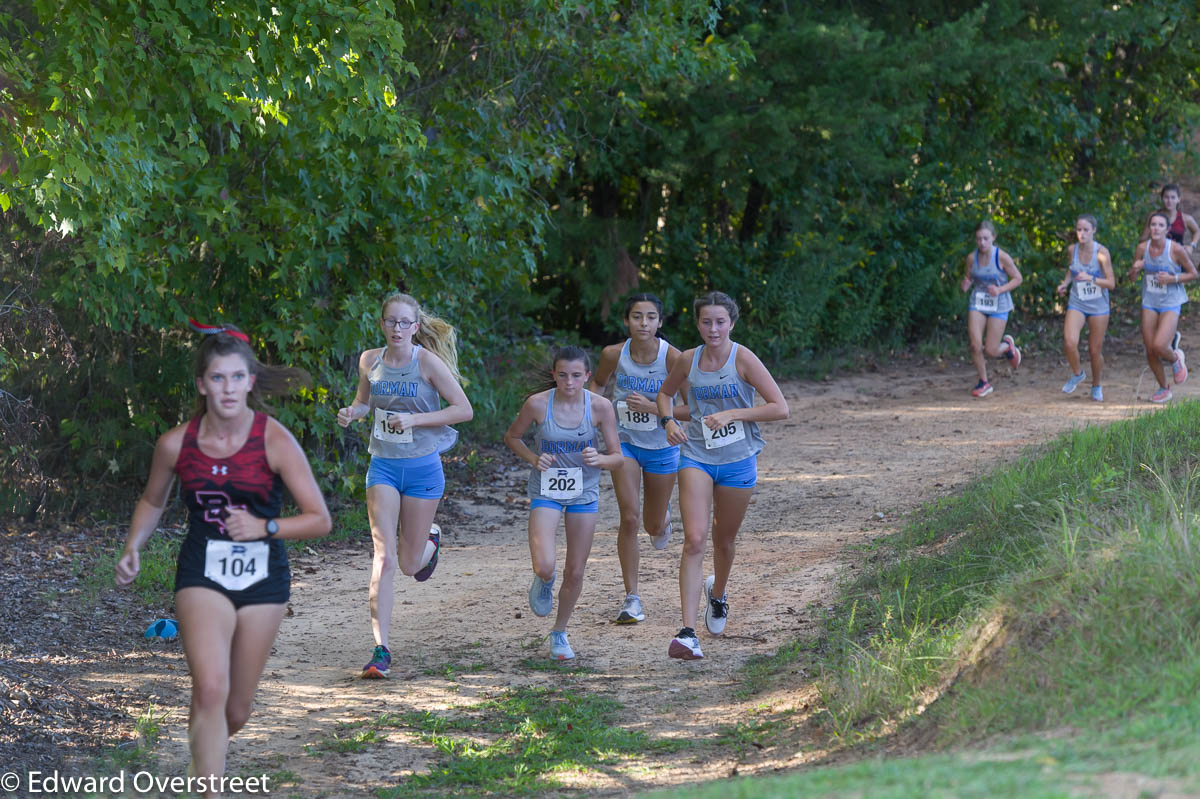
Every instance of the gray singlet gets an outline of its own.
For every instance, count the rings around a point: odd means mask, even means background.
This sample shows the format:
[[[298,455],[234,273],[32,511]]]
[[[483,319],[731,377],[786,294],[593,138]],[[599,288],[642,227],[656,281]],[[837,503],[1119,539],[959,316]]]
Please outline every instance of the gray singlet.
[[[413,428],[403,434],[396,434],[383,419],[383,412],[420,413],[434,412],[441,408],[441,397],[435,388],[421,376],[418,354],[421,348],[414,344],[411,361],[403,367],[392,367],[385,364],[380,356],[369,371],[370,397],[367,420],[372,425],[369,452],[373,456],[387,458],[413,458],[448,450],[457,442],[457,432],[447,425]],[[411,432],[411,442],[398,440],[408,438]]]
[[[753,386],[741,379],[736,370],[737,353],[740,345],[733,343],[727,360],[718,370],[711,372],[702,371],[698,366],[704,345],[696,347],[688,377],[690,395],[691,419],[686,426],[687,440],[681,446],[681,456],[703,463],[715,465],[733,463],[757,454],[765,446],[756,422],[740,422],[727,424],[711,438],[711,444],[707,445],[701,418],[719,411],[738,408],[750,408],[754,406],[755,392]],[[739,438],[739,424],[741,438],[722,445],[722,441]]]

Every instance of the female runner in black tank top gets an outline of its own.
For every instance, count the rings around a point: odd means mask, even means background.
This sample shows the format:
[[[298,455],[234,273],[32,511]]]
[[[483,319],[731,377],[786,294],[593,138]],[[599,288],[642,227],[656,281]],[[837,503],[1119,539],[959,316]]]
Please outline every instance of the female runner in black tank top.
[[[202,328],[208,334],[197,352],[196,385],[202,398],[200,411],[192,420],[165,433],[157,442],[147,486],[135,509],[123,552],[116,566],[116,583],[127,586],[139,574],[139,551],[157,527],[169,494],[173,473],[179,475],[189,514],[189,531],[178,557],[175,604],[192,682],[189,734],[194,794],[219,795],[229,738],[248,721],[256,688],[284,613],[289,593],[289,576],[283,539],[308,539],[329,533],[331,519],[306,457],[293,436],[276,420],[247,406],[247,396],[275,393],[308,376],[301,371],[270,368],[258,363],[243,332],[230,328]],[[295,517],[279,518],[284,484],[301,510]]]

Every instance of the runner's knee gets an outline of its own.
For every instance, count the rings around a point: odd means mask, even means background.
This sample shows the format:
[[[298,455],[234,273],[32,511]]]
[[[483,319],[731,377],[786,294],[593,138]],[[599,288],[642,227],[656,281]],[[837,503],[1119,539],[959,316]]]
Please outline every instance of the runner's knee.
[[[215,710],[224,710],[229,697],[229,683],[227,675],[219,674],[193,677],[192,692],[192,706],[203,712],[211,712]]]

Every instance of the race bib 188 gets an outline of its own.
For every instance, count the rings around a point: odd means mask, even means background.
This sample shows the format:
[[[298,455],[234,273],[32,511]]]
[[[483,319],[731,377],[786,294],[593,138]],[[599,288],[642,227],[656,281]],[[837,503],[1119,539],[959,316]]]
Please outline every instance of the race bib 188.
[[[739,420],[729,422],[715,430],[710,429],[701,418],[701,425],[706,449],[720,448],[745,439],[746,435],[743,422]]]
[[[581,495],[583,491],[583,479],[581,466],[571,468],[551,468],[541,473],[541,495],[549,499],[561,501],[573,499]]]
[[[266,541],[239,542],[211,539],[207,543],[204,576],[231,591],[243,590],[267,578],[269,547]]]
[[[623,400],[616,403],[617,419],[620,426],[629,430],[646,431],[654,431],[658,426],[658,420],[655,414],[630,410],[626,402]]]
[[[410,415],[394,412],[389,412],[376,407],[373,433],[374,437],[382,441],[393,443],[411,443],[413,439],[412,428],[401,430],[400,417],[406,417]]]

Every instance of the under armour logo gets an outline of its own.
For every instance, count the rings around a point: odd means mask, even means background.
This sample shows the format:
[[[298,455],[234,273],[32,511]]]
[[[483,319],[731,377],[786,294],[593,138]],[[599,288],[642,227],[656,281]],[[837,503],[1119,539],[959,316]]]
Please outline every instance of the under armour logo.
[[[219,474],[222,475],[227,475],[227,465],[212,465],[212,474],[215,475]]]

